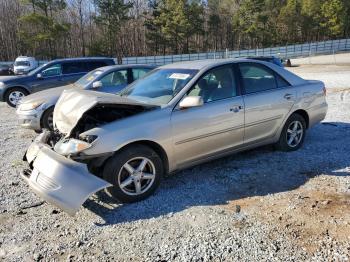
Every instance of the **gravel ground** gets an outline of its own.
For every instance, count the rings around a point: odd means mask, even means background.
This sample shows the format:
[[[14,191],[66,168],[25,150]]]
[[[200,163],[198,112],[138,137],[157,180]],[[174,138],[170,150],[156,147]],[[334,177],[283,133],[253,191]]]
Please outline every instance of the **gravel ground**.
[[[0,260],[11,261],[62,261],[253,261],[350,261],[350,158],[349,154],[350,136],[350,90],[337,90],[336,83],[328,94],[329,111],[324,122],[309,130],[303,148],[297,152],[287,153],[275,151],[269,146],[238,154],[182,171],[164,180],[162,185],[155,195],[139,203],[122,205],[112,201],[102,192],[89,199],[75,217],[70,217],[49,204],[43,202],[30,191],[17,173],[25,166],[20,159],[34,135],[31,131],[18,129],[14,110],[1,103],[0,108],[0,216]],[[305,77],[318,79],[320,68],[305,67]],[[327,88],[337,76],[339,69],[327,68]],[[350,74],[346,82],[342,88],[350,87]],[[291,69],[296,70],[302,75],[303,71],[300,67]]]

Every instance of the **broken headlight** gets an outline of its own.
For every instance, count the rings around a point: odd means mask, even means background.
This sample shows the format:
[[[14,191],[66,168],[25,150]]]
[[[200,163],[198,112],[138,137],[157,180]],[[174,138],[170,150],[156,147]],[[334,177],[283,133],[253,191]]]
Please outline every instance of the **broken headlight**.
[[[58,153],[65,156],[72,154],[75,154],[83,151],[91,147],[92,145],[89,143],[85,142],[81,140],[75,139],[66,139],[58,141],[54,147],[54,150]]]

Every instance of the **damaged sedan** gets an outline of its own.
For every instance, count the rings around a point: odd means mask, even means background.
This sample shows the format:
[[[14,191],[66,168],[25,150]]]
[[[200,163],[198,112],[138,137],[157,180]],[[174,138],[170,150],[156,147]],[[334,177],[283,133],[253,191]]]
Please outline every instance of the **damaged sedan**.
[[[29,164],[29,168],[23,171],[22,176],[36,193],[49,202],[59,207],[71,215],[75,214],[88,197],[95,192],[104,189],[112,197],[126,203],[140,201],[151,195],[159,185],[164,175],[188,167],[233,153],[272,143],[281,151],[293,151],[299,149],[303,144],[307,129],[324,119],[327,109],[325,88],[323,82],[305,80],[282,68],[270,63],[242,59],[238,60],[208,60],[185,62],[162,66],[128,87],[118,95],[82,90],[65,90],[57,103],[53,114],[54,131],[45,131],[37,137],[28,149],[24,158]]]

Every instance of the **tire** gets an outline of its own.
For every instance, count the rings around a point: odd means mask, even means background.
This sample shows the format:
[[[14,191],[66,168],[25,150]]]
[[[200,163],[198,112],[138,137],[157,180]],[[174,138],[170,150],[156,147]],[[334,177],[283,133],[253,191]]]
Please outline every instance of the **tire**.
[[[41,127],[48,130],[53,131],[53,115],[54,107],[51,107],[47,109],[46,110],[43,114],[41,120]]]
[[[282,130],[279,140],[275,145],[275,147],[279,150],[287,152],[294,151],[298,150],[303,144],[306,133],[306,122],[304,118],[300,115],[298,114],[292,114],[287,120]]]
[[[147,146],[141,145],[133,145],[118,152],[107,161],[104,167],[103,174],[103,179],[115,185],[106,189],[108,195],[124,203],[130,203],[143,200],[150,196],[156,190],[160,183],[164,173],[163,164],[161,158],[154,150]],[[136,172],[141,167],[141,163],[145,163],[145,167],[143,168],[143,172]]]
[[[16,107],[16,106],[22,97],[26,96],[30,93],[28,91],[23,88],[19,87],[13,87],[15,88],[10,88],[5,94],[5,100],[10,107]]]

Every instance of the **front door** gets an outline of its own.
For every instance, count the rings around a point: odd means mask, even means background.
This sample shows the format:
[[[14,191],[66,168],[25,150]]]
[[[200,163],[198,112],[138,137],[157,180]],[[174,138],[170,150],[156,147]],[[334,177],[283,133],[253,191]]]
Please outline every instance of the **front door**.
[[[61,64],[57,63],[49,66],[43,69],[42,71],[38,73],[38,74],[42,75],[38,79],[36,75],[34,80],[30,84],[34,92],[36,92],[55,87],[63,85],[62,82],[62,74]]]
[[[187,96],[201,96],[204,102],[203,106],[181,110],[177,108],[174,109],[171,119],[173,140],[175,157],[178,167],[185,165],[193,161],[203,159],[212,155],[243,144],[244,126],[244,106],[242,97],[237,94],[237,83],[232,65],[227,65],[210,70],[187,92]]]
[[[114,93],[114,94],[120,91],[128,85],[128,72],[127,68],[122,70],[114,71],[109,73],[101,78],[99,81],[101,81],[102,85],[102,86],[97,89],[96,91],[110,93]]]

